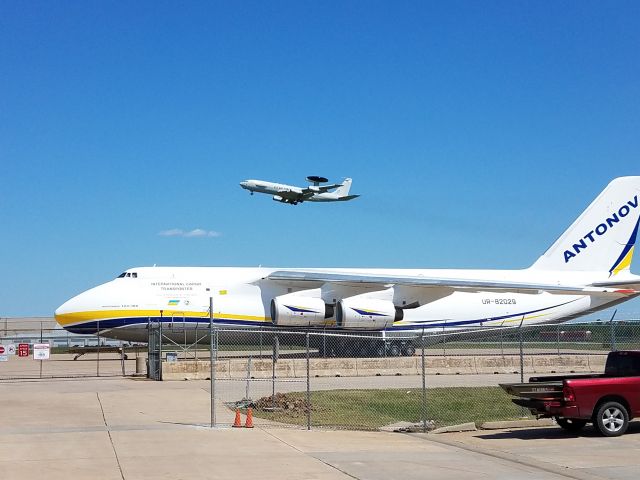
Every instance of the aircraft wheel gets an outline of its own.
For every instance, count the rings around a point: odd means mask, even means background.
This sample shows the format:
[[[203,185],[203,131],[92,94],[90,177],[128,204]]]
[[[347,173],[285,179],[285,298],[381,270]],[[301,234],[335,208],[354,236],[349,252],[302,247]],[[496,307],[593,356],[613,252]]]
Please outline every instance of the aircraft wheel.
[[[594,424],[601,435],[609,437],[620,436],[627,430],[629,423],[629,415],[626,408],[618,402],[610,401],[604,403],[599,407],[595,416]]]
[[[403,349],[403,354],[406,356],[410,357],[415,355],[416,350],[413,344],[408,343],[410,344],[405,345]]]
[[[396,357],[401,355],[402,353],[401,346],[397,343],[395,342],[390,345],[389,350],[389,356],[393,356]]]
[[[360,346],[358,353],[359,355],[357,356],[362,357],[369,357],[370,355],[370,349],[368,344],[364,343]]]
[[[374,351],[375,357],[384,357],[385,355],[385,345],[382,343],[378,343],[380,344],[376,345]]]

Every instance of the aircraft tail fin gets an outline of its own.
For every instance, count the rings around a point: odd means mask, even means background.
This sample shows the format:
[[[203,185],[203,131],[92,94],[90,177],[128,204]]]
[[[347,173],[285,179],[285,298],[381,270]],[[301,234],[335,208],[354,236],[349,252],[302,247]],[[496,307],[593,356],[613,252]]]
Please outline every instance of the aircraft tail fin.
[[[640,176],[615,178],[558,239],[531,267],[532,269],[549,270],[586,271],[603,273],[608,272],[609,277],[629,271],[640,222]]]
[[[352,182],[352,178],[347,178],[342,182],[342,186],[341,186],[336,189],[334,193],[338,195],[339,197],[348,196],[351,186]]]

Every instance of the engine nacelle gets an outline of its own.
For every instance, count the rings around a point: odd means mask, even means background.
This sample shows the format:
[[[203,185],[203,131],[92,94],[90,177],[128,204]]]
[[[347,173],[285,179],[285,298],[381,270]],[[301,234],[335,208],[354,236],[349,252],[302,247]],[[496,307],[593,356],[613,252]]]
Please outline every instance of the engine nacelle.
[[[276,201],[287,204],[297,205],[297,204],[302,202],[302,200],[298,200],[289,198],[285,198],[279,195],[275,195],[271,198],[275,201]]]
[[[298,327],[305,326],[324,326],[326,319],[333,316],[333,307],[327,304],[320,298],[288,294],[276,297],[271,302],[271,317],[273,325]]]
[[[403,310],[395,306],[392,301],[375,299],[359,298],[346,298],[337,303],[336,310],[336,325],[341,328],[347,329],[374,330],[381,330],[391,326],[394,321],[402,320],[404,314]]]

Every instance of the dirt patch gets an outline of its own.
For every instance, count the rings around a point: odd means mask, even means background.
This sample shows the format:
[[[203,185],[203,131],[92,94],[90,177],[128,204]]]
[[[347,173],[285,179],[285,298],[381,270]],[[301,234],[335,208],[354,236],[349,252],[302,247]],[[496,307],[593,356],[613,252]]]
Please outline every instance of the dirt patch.
[[[292,416],[299,416],[308,414],[311,411],[318,411],[319,409],[308,403],[305,398],[296,397],[288,394],[280,393],[276,393],[275,396],[271,396],[263,397],[253,403],[253,408],[267,412],[272,412],[277,411]]]

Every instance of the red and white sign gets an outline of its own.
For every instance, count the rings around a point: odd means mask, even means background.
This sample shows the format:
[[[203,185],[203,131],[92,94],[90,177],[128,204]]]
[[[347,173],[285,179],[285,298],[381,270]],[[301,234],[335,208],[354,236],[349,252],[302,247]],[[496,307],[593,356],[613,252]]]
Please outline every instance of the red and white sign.
[[[18,344],[18,356],[21,357],[28,357],[29,355],[29,344],[27,343],[22,343]]]
[[[5,354],[5,349],[4,345],[0,345],[0,355]]]
[[[48,360],[50,357],[50,347],[49,343],[38,343],[33,345],[33,356],[34,360]]]

